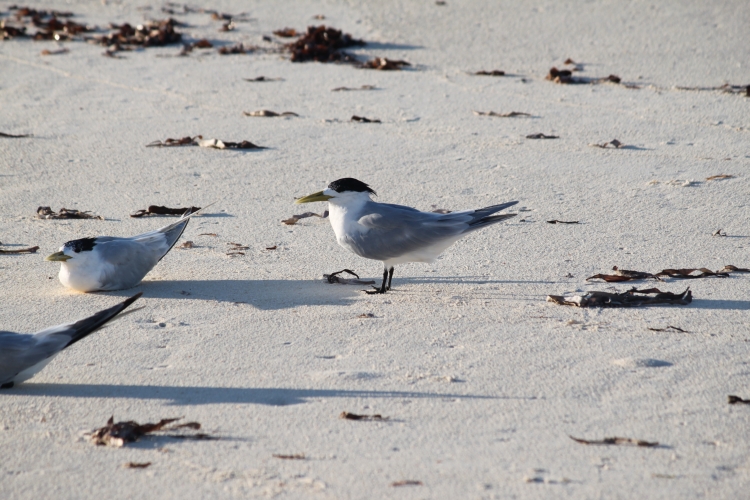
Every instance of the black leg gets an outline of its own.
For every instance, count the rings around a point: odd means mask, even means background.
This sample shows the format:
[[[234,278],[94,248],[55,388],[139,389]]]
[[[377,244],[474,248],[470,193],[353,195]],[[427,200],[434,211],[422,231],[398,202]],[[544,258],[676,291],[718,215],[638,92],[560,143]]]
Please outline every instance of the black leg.
[[[394,267],[392,265],[389,271],[388,284],[386,288],[386,290],[390,290],[391,288],[392,279],[394,271]]]
[[[380,288],[374,287],[375,286],[372,287],[376,290],[364,290],[366,293],[371,294],[384,294],[386,291],[386,286],[388,279],[388,272],[387,267],[385,270],[384,268],[383,279],[382,284]]]

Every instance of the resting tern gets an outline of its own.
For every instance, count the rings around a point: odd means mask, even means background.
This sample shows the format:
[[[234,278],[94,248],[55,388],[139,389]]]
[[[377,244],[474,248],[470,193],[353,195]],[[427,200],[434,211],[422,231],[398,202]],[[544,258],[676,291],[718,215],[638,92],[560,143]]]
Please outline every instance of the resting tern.
[[[81,292],[108,291],[127,289],[138,285],[145,276],[171,249],[185,230],[190,218],[198,212],[184,214],[178,221],[159,229],[128,238],[111,237],[107,236],[74,240],[66,242],[59,251],[48,256],[45,260],[62,262],[59,277],[61,283],[65,286]]]
[[[423,262],[432,263],[442,252],[459,239],[471,232],[515,216],[516,214],[491,215],[518,203],[514,201],[475,210],[469,210],[444,214],[420,211],[410,207],[375,202],[370,198],[376,192],[366,184],[354,178],[342,178],[329,184],[327,189],[298,199],[296,203],[327,201],[329,205],[329,217],[338,242],[343,247],[364,258],[383,261],[384,267],[382,286],[366,293],[384,293],[390,289],[395,265],[410,262]]]
[[[75,322],[54,326],[30,335],[4,331],[0,331],[0,388],[10,388],[29,379],[44,368],[59,352],[99,329],[125,309],[140,297],[143,293],[139,293],[117,305]]]

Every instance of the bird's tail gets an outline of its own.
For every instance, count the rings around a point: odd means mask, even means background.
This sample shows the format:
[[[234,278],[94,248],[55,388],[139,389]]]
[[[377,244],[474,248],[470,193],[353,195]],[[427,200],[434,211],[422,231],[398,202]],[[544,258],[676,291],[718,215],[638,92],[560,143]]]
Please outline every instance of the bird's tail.
[[[65,347],[67,347],[79,341],[102,327],[134,302],[142,296],[142,291],[120,303],[112,307],[99,312],[91,316],[78,321],[69,325],[69,329],[73,331],[71,338]]]
[[[469,224],[470,230],[478,229],[487,225],[493,224],[516,216],[518,214],[511,214],[491,215],[499,211],[510,207],[517,204],[519,201],[513,201],[505,203],[491,206],[480,209],[474,211],[473,217]]]
[[[147,241],[156,237],[160,239],[162,234],[166,237],[167,250],[162,255],[159,260],[161,260],[171,249],[179,239],[185,230],[191,217],[193,217],[207,208],[215,204],[215,202],[200,209],[191,212],[189,208],[181,217],[181,218],[173,223],[156,230],[140,235],[135,238],[139,241]]]

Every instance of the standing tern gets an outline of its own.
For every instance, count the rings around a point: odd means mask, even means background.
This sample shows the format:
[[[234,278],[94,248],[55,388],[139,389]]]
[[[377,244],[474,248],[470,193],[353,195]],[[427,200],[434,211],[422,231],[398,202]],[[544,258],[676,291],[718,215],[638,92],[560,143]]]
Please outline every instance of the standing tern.
[[[140,297],[143,293],[139,293],[117,305],[75,322],[54,326],[30,335],[4,331],[0,331],[0,388],[10,388],[29,379],[44,368],[59,352],[99,329],[125,309]]]
[[[108,291],[127,289],[138,285],[145,276],[171,249],[185,230],[190,218],[198,211],[182,215],[178,221],[156,230],[127,238],[111,237],[107,236],[74,240],[66,242],[59,251],[48,256],[45,260],[62,262],[59,277],[61,283],[65,286],[81,292]]]
[[[410,207],[375,202],[370,199],[376,192],[366,184],[354,178],[342,178],[329,184],[327,189],[298,199],[295,203],[305,203],[328,200],[331,225],[341,246],[364,258],[383,261],[384,267],[382,286],[366,293],[384,293],[390,289],[395,265],[410,262],[423,262],[432,263],[442,252],[459,239],[471,232],[515,216],[516,214],[491,215],[518,203],[514,201],[475,210],[469,210],[444,214],[420,211]]]

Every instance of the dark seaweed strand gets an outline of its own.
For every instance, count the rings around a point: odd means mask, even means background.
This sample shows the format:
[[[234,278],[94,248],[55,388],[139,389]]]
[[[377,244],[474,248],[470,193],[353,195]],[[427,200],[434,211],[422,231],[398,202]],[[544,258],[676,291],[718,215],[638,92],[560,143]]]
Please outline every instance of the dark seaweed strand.
[[[328,188],[340,193],[348,191],[357,192],[368,192],[375,195],[377,193],[366,184],[354,178],[343,178],[332,182],[329,184]]]

